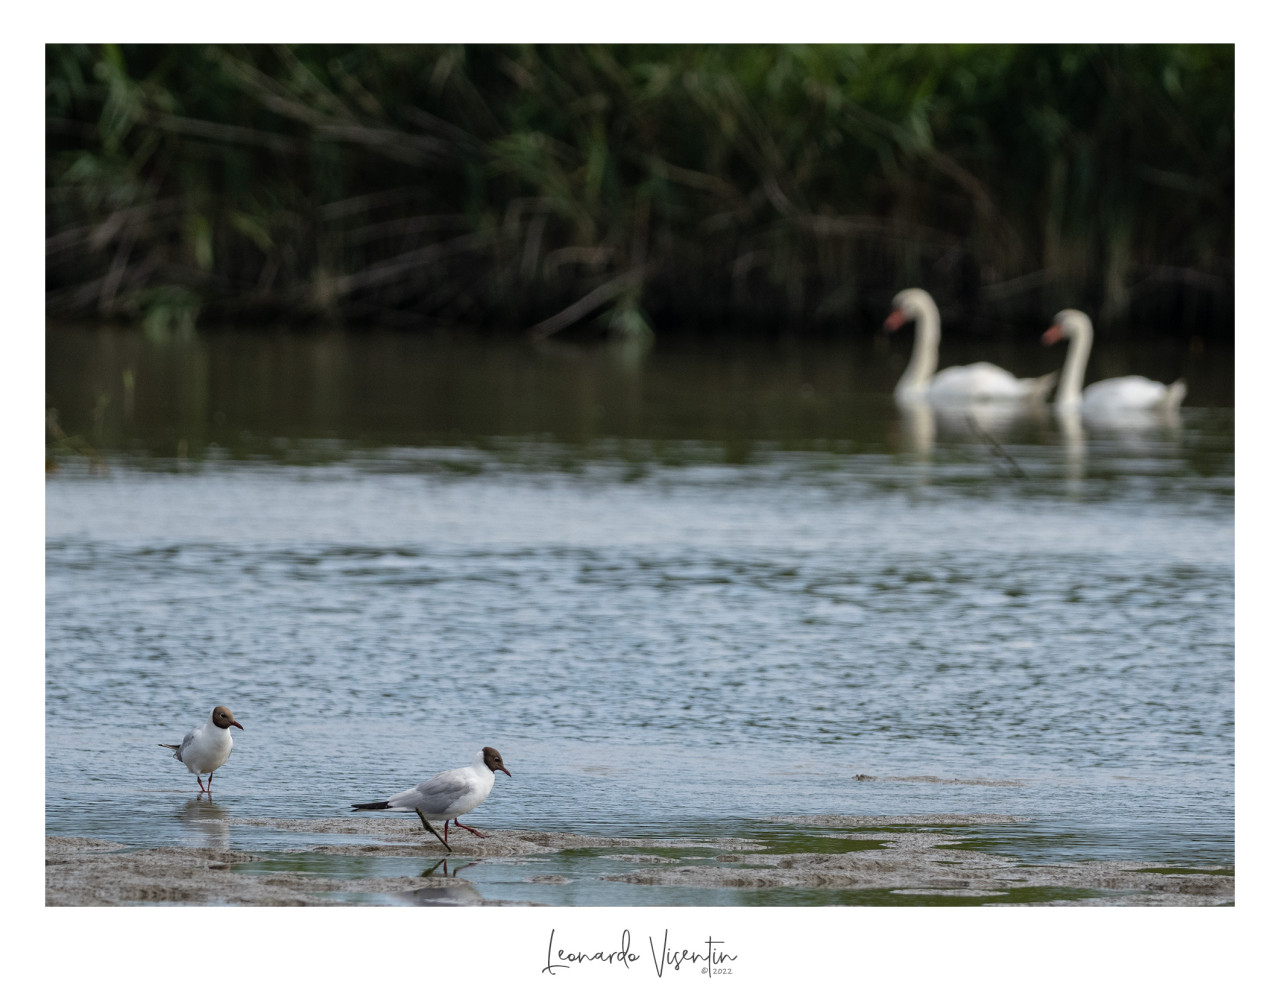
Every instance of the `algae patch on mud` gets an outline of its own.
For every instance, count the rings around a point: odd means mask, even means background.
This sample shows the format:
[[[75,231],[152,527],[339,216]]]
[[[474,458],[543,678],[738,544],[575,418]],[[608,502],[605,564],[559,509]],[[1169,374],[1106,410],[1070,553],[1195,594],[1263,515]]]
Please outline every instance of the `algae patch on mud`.
[[[964,842],[959,826],[988,824],[992,816],[981,816],[982,822],[962,821],[979,817],[929,816],[923,825],[956,827],[945,831],[887,831],[846,833],[849,840],[866,842],[878,848],[793,852],[775,850],[718,858],[721,864],[635,871],[608,877],[634,884],[749,889],[778,892],[778,904],[785,904],[787,890],[803,894],[808,904],[815,904],[812,893],[816,888],[830,891],[829,904],[905,904],[911,897],[921,904],[973,904],[977,902],[1026,905],[1088,904],[1097,905],[1228,905],[1234,902],[1234,878],[1223,869],[1157,871],[1144,864],[1102,861],[1032,866],[1015,857],[979,852]],[[908,824],[899,817],[818,816],[799,820],[812,825],[849,828],[862,824],[878,829]]]
[[[655,839],[512,830],[487,831],[484,838],[459,837],[451,854],[411,823],[359,817],[328,820],[234,819],[232,824],[278,827],[331,841],[262,855],[214,848],[167,847],[137,850],[106,840],[46,837],[46,901],[48,905],[213,904],[248,905],[424,904],[429,905],[554,905],[582,897],[581,887],[590,882],[659,889],[653,903],[664,904],[664,887],[685,900],[705,889],[730,889],[730,905],[1233,905],[1234,871],[1221,867],[1158,867],[1149,863],[1100,861],[1040,864],[990,849],[979,827],[1019,822],[1014,816],[941,814],[922,816],[778,816],[753,836]],[[465,872],[485,862],[512,870],[517,882],[540,889],[517,900],[489,896],[520,894]],[[580,887],[567,895],[561,887],[576,882]]]
[[[969,814],[930,813],[907,815],[840,815],[832,814],[768,816],[766,822],[791,825],[820,827],[885,829],[898,827],[919,828],[923,826],[978,826],[1015,824],[1028,821],[1025,817],[1003,814]]]

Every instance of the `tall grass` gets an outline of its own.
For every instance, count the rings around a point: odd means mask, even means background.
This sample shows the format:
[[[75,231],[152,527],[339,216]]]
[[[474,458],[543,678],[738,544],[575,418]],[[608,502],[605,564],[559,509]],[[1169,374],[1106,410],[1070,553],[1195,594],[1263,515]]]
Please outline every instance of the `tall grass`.
[[[846,325],[879,310],[895,288],[917,282],[988,320],[1037,318],[1067,303],[1135,322],[1167,312],[1207,333],[1230,317],[1233,274],[1233,49],[1229,46],[54,46],[47,47],[47,305],[50,315],[142,320],[164,329],[203,318],[318,319],[412,326],[448,322],[550,335],[590,320],[639,336],[649,328],[820,328]]]

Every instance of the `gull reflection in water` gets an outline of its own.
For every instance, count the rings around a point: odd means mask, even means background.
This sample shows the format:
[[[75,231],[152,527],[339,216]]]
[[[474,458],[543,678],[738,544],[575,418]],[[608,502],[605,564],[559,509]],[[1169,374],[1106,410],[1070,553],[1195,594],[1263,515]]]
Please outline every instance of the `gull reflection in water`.
[[[460,872],[476,865],[479,861],[472,861],[454,869],[454,873],[450,874],[448,858],[443,858],[419,876],[426,878],[448,878],[457,880],[457,884],[428,886],[399,894],[398,897],[417,905],[457,905],[476,904],[485,900],[476,887],[470,882],[457,877]]]
[[[192,834],[192,845],[223,850],[230,849],[230,833],[229,812],[221,806],[198,797],[186,801],[178,813],[178,819],[181,825]]]

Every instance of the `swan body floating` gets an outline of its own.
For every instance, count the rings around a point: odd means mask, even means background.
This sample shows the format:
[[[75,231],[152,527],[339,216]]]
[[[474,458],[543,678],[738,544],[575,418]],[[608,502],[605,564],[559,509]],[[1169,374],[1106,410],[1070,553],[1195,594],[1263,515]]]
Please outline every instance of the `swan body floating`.
[[[884,325],[887,330],[895,331],[908,322],[915,321],[915,338],[911,359],[894,392],[895,401],[904,406],[925,402],[937,407],[950,408],[981,403],[1040,403],[1045,401],[1057,378],[1056,372],[1037,378],[1020,378],[986,361],[937,371],[940,324],[939,312],[931,296],[923,289],[911,288],[900,292],[893,300],[893,308]]]
[[[1085,313],[1073,308],[1057,312],[1051,327],[1042,335],[1042,343],[1050,345],[1065,337],[1069,342],[1060,385],[1054,403],[1056,410],[1078,410],[1087,415],[1104,416],[1140,412],[1175,412],[1185,396],[1186,384],[1180,379],[1168,385],[1137,375],[1111,378],[1097,381],[1082,389],[1085,371],[1093,337],[1092,323]]]

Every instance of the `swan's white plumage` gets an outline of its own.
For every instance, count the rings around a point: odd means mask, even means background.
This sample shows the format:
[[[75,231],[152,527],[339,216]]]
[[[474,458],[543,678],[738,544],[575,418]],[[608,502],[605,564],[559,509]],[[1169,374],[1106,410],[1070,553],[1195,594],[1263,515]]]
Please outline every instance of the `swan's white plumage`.
[[[1180,379],[1169,385],[1136,375],[1104,379],[1083,388],[1084,376],[1093,337],[1092,323],[1087,315],[1079,310],[1069,309],[1058,312],[1051,327],[1043,334],[1042,341],[1047,345],[1065,337],[1069,342],[1067,355],[1054,405],[1059,410],[1078,409],[1087,416],[1101,416],[1123,414],[1127,412],[1160,410],[1171,412],[1177,409],[1185,395],[1186,384]]]
[[[1044,401],[1057,375],[1034,378],[1019,378],[989,362],[978,362],[937,371],[940,319],[937,307],[930,295],[922,289],[912,288],[901,292],[894,298],[892,311],[885,324],[887,329],[894,330],[913,320],[916,327],[912,356],[893,393],[900,406],[923,401],[939,407],[957,407],[982,402],[1030,403]]]

